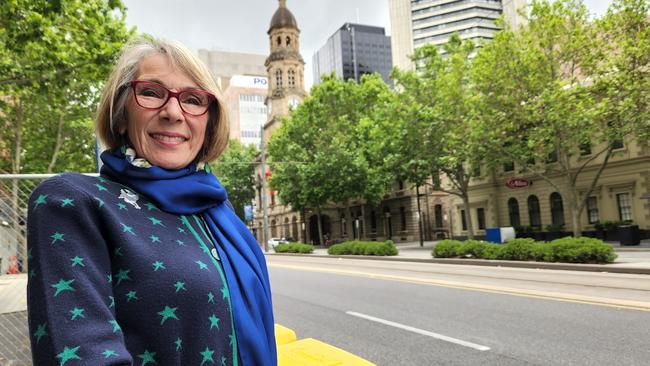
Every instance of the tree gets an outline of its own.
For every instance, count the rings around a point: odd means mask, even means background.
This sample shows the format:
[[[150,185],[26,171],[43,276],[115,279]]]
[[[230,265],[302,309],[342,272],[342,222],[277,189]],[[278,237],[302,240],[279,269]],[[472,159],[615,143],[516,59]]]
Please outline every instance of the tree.
[[[586,7],[578,0],[549,1],[536,0],[532,2],[528,25],[516,33],[507,29],[499,34],[479,52],[474,62],[473,82],[479,91],[482,134],[490,141],[495,155],[501,155],[515,162],[521,170],[542,179],[559,192],[563,192],[571,213],[571,222],[574,236],[580,236],[580,218],[590,196],[614,151],[615,144],[640,127],[647,120],[647,2],[622,0],[614,4],[613,9],[634,3],[638,5],[632,16],[611,10],[600,26],[590,21]],[[580,192],[577,182],[588,166],[597,166],[597,171],[584,193]],[[632,66],[637,45],[645,54],[645,64]],[[581,151],[596,148],[587,159],[577,159]],[[632,79],[644,71],[646,76],[635,83]],[[641,114],[640,119],[632,116],[635,111]],[[554,179],[560,178],[562,185]]]
[[[273,172],[271,184],[279,193],[280,200],[298,210],[309,208],[315,209],[318,219],[319,238],[322,243],[321,215],[323,207],[329,204],[344,203],[356,198],[364,198],[377,203],[383,195],[379,177],[370,166],[362,145],[363,137],[359,129],[362,120],[383,96],[391,92],[378,75],[364,75],[359,85],[351,81],[345,81],[331,76],[324,78],[323,82],[312,89],[311,94],[291,115],[283,121],[282,125],[273,135],[268,146],[270,162]]]
[[[0,9],[0,98],[2,102],[0,106],[0,147],[9,158],[0,163],[0,169],[14,173],[74,169],[89,171],[93,169],[94,145],[92,134],[92,119],[99,91],[117,53],[132,33],[125,26],[125,9],[120,0],[92,0],[88,1],[70,0],[47,1],[7,0]],[[66,151],[75,152],[75,156],[62,156]]]
[[[399,178],[408,180],[418,185],[429,184],[426,178],[431,177],[435,189],[460,197],[463,201],[468,227],[468,236],[473,239],[474,231],[470,213],[469,192],[471,179],[477,175],[474,166],[486,158],[484,144],[475,134],[476,116],[476,96],[469,78],[475,46],[471,41],[462,41],[456,33],[445,46],[446,56],[442,57],[435,46],[429,45],[416,49],[413,59],[419,69],[418,73],[394,71],[393,76],[396,82],[398,92],[395,100],[395,104],[387,114],[396,125],[392,129],[392,136],[394,140],[387,149],[391,151],[389,165]],[[438,178],[441,173],[449,180],[449,186],[442,186]]]
[[[238,216],[245,221],[244,208],[245,205],[250,205],[255,197],[254,163],[257,152],[255,145],[242,145],[238,140],[230,140],[228,148],[217,160],[214,165],[216,174],[227,191],[229,199],[233,206]]]

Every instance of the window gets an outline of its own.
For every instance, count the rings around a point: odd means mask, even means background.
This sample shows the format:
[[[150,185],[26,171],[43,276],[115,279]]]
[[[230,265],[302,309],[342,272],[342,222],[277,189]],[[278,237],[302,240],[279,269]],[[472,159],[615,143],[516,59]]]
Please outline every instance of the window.
[[[513,161],[509,161],[503,164],[504,173],[505,172],[515,171],[514,170],[514,163]]]
[[[565,221],[564,220],[563,204],[561,195],[557,192],[553,192],[550,196],[550,203],[551,211],[552,225],[564,225]]]
[[[295,71],[292,69],[291,68],[288,72],[288,86],[290,87],[294,87],[295,85]]]
[[[406,223],[406,212],[404,207],[400,207],[400,211],[401,229],[402,231],[406,231],[407,224]]]
[[[478,229],[482,230],[485,229],[486,225],[485,220],[485,212],[484,208],[477,208],[477,209]]]
[[[528,205],[528,209],[530,224],[531,227],[541,228],[541,218],[539,202],[538,198],[534,195],[529,196],[527,201]]]
[[[467,230],[467,222],[465,212],[465,210],[461,210],[460,212],[461,216],[462,226],[462,230]]]
[[[612,144],[613,149],[620,149],[624,148],[624,144],[622,140],[615,140]]]
[[[510,224],[513,227],[517,227],[521,226],[520,218],[519,207],[517,199],[511,197],[508,201],[508,210],[509,214]]]
[[[277,38],[277,44],[279,47],[282,43],[281,37],[279,35]]]
[[[278,69],[275,73],[276,81],[276,88],[281,88],[283,87],[282,74],[282,70]]]
[[[403,190],[404,188],[404,182],[402,180],[398,180],[398,190]]]
[[[597,198],[594,196],[588,198],[587,204],[587,208],[588,222],[591,224],[598,222],[599,220],[597,201]]]
[[[435,205],[434,210],[435,220],[435,224],[436,228],[440,228],[443,227],[442,205],[438,204],[439,205]]]
[[[291,39],[288,35],[286,38],[286,44],[288,47],[291,43]]]
[[[617,195],[617,199],[619,214],[619,219],[622,221],[628,220],[632,220],[632,209],[630,200],[629,193],[621,193]]]
[[[591,143],[588,142],[580,144],[580,155],[582,156],[591,155],[592,152],[591,147]]]
[[[374,232],[378,231],[377,230],[377,224],[376,215],[374,210],[372,210],[370,216],[371,231]]]
[[[481,175],[481,164],[479,163],[475,163],[473,166],[472,171],[472,175],[475,177],[480,177]]]
[[[345,214],[341,214],[341,231],[342,235],[347,235],[347,228]]]
[[[557,151],[555,150],[550,153],[549,154],[547,158],[547,163],[553,163],[558,161]]]

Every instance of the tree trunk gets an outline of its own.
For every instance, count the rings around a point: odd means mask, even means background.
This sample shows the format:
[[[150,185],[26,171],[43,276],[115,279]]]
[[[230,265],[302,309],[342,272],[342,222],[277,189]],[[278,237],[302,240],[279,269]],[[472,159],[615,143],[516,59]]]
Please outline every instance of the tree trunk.
[[[579,209],[579,202],[578,204],[579,197],[579,193],[576,188],[574,183],[572,186],[570,179],[569,181],[568,188],[568,193],[567,202],[570,209],[571,222],[573,235],[575,237],[581,237],[581,226],[580,221],[581,217],[581,212]]]
[[[319,243],[322,245],[325,245],[324,240],[323,242],[322,223],[321,221],[322,217],[321,210],[320,206],[316,208],[317,216],[317,223],[319,239]]]
[[[56,140],[54,149],[51,158],[49,165],[48,163],[47,174],[51,174],[53,170],[56,163],[57,159],[62,143],[63,138],[62,136],[62,132],[65,116],[65,111],[61,111],[60,114],[57,126]]]
[[[462,197],[465,211],[465,219],[467,224],[468,234],[468,239],[474,239],[474,231],[472,222],[471,217],[470,205],[469,198],[467,192],[463,192],[463,193]]]

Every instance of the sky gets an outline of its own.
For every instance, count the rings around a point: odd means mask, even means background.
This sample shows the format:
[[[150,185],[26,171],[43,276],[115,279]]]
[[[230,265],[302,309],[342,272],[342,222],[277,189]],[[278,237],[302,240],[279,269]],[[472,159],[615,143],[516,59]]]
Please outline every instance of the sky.
[[[205,49],[215,49],[268,55],[269,49],[267,33],[271,18],[278,6],[278,0],[123,0],[128,9],[126,21],[129,26],[135,26],[139,32],[144,32],[158,37],[180,41],[192,50]],[[327,40],[332,34],[346,22],[351,22],[384,27],[390,36],[390,24],[388,6],[388,0],[287,0],[287,6],[295,16],[300,30],[301,53],[305,61],[305,86],[308,91],[312,84],[312,56]],[[591,13],[602,16],[612,0],[584,0]]]

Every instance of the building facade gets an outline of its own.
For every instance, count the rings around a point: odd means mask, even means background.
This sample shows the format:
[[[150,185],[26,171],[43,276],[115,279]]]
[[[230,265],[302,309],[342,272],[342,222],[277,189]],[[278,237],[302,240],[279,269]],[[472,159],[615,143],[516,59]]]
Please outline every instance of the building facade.
[[[494,21],[502,15],[506,24],[516,29],[526,21],[519,11],[525,11],[526,0],[389,0],[389,5],[392,34],[393,62],[398,68],[405,70],[413,70],[413,64],[408,57],[417,48],[428,44],[437,45],[444,54],[442,47],[454,33],[458,33],[461,39],[470,39],[478,43],[490,40],[500,28]]]
[[[359,81],[362,74],[380,73],[385,82],[391,83],[389,76],[392,66],[390,37],[385,35],[385,28],[358,24],[346,23],[335,32],[327,41],[313,56],[313,79],[315,84],[320,83],[322,75],[333,73],[337,76],[346,80],[351,79]]]
[[[506,164],[495,171],[485,172],[478,178],[471,181],[469,193],[470,205],[469,219],[471,219],[477,236],[484,236],[486,227],[523,226],[531,227],[538,231],[553,231],[550,226],[563,228],[563,232],[571,232],[571,213],[569,208],[566,178],[558,174],[547,177],[554,185],[543,179],[520,172],[518,165]],[[596,222],[613,221],[630,221],[642,230],[642,234],[650,238],[650,199],[643,198],[650,190],[650,147],[639,145],[634,139],[628,139],[614,152],[589,198],[580,220],[580,231],[589,232],[596,230]],[[464,205],[460,199],[451,199],[452,221],[453,236],[466,237],[468,233]],[[604,158],[599,157],[587,165],[575,183],[583,199]],[[575,172],[582,163],[592,157],[590,153],[574,157],[571,162]],[[595,146],[591,151],[599,151],[599,147]],[[514,180],[520,183],[506,185]]]
[[[261,129],[267,120],[268,113],[267,108],[265,103],[268,91],[268,78],[259,76],[233,75],[230,79],[227,87],[223,93],[224,101],[228,108],[230,120],[230,139],[235,139],[239,141],[244,145],[252,145],[259,146],[261,141]]]

